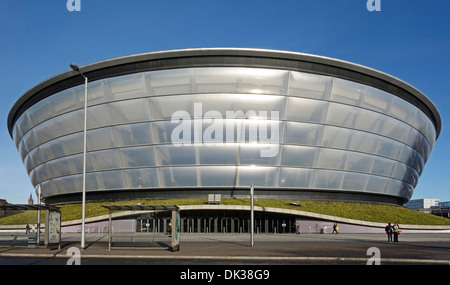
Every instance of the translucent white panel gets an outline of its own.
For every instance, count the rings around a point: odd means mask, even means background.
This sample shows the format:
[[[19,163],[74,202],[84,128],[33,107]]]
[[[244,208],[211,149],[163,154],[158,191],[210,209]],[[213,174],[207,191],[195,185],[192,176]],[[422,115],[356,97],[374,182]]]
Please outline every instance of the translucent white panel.
[[[303,123],[289,122],[285,122],[284,139],[284,143],[289,143],[301,145],[314,145],[318,144],[318,141],[323,131],[324,126],[322,125]]]
[[[380,137],[378,143],[379,143],[379,147],[377,153],[378,154],[385,157],[390,158],[397,159],[401,152],[403,148],[408,146],[403,145],[400,143],[394,143],[394,141],[384,138]]]
[[[388,114],[403,121],[404,122],[411,124],[414,122],[414,118],[418,110],[414,106],[402,99],[397,97],[393,97],[392,102],[391,102]]]
[[[323,122],[327,111],[328,102],[309,99],[290,97],[292,98],[288,98],[286,114],[286,120],[289,120],[305,122],[315,122],[319,123]]]
[[[53,102],[47,98],[36,103],[30,107],[27,111],[28,117],[30,121],[31,126],[35,126],[44,121],[54,116],[55,114],[54,105],[53,107]]]
[[[262,155],[262,149],[268,148],[264,145],[248,143],[246,144],[241,144],[238,146],[239,158],[240,156],[239,164],[242,165],[277,165],[278,156],[277,155],[270,157],[266,157]]]
[[[384,116],[383,116],[379,118],[382,120],[382,124],[380,128],[379,133],[385,136],[404,142],[409,133],[411,127],[397,120]]]
[[[111,148],[116,146],[114,138],[113,128],[102,128],[100,129],[96,129],[87,131],[87,151],[97,150]],[[81,132],[81,136],[82,138],[82,134]]]
[[[33,129],[37,138],[40,143],[43,143],[52,139],[56,137],[62,136],[66,134],[77,132],[82,130],[83,126],[83,110],[80,110],[72,112],[56,117],[44,122],[38,126]]]
[[[152,125],[154,138],[153,136],[154,143],[171,143],[171,137],[174,130],[179,124],[173,123],[169,121],[161,121],[157,122],[153,122]]]
[[[236,76],[235,72],[236,68],[196,68],[190,70],[192,77],[192,85],[193,91],[200,93],[204,92],[207,93],[236,93],[239,85],[239,80]]]
[[[57,115],[73,111],[84,107],[84,84],[71,88],[67,89],[56,94],[44,100],[48,100],[52,102],[54,106],[54,110]],[[88,98],[92,97],[96,97],[99,95],[94,95],[94,92],[92,92],[92,96],[89,96],[93,90],[89,87],[93,86],[93,83],[88,83]],[[99,85],[96,82],[95,85]],[[52,114],[53,117],[56,114]]]
[[[13,127],[12,135],[14,143],[15,143],[16,147],[17,149],[20,141],[21,141],[22,135],[21,131],[20,130],[20,125],[23,119],[23,115],[16,120],[16,121]]]
[[[36,147],[38,148],[35,148],[31,151],[30,152],[25,159],[25,164],[26,168],[31,170],[31,169],[44,162],[45,160],[43,152],[40,149],[40,147]]]
[[[37,185],[41,183],[41,182],[52,178],[53,177],[49,170],[48,169],[47,165],[44,163],[35,168],[30,174],[30,177],[33,185]]]
[[[239,84],[237,89],[239,93],[273,94],[287,94],[287,85],[289,73],[287,71],[266,69],[244,68],[233,68],[230,73],[230,76],[232,72],[234,77],[236,75],[236,82]]]
[[[104,103],[108,101],[105,95],[105,93],[104,80],[98,80],[100,81],[88,82],[88,106],[90,106]],[[83,100],[82,102],[84,103],[84,84],[83,87]]]
[[[428,160],[428,158],[431,152],[431,148],[426,139],[424,139],[426,138],[421,136],[418,140],[418,144],[416,149],[417,149],[419,153],[423,156],[425,160]]]
[[[220,187],[227,186],[231,186],[235,185],[236,171],[235,166],[210,166],[206,167],[197,167],[197,170],[201,178],[201,186],[215,186]]]
[[[52,195],[60,194],[60,192],[64,192],[64,189],[60,189],[60,191],[57,191],[52,180],[48,180],[50,181],[45,181],[40,184],[41,188],[42,197],[46,197]],[[38,185],[32,185],[35,187]]]
[[[51,160],[60,157],[80,153],[83,151],[83,133],[76,133],[74,134],[65,136],[48,142],[41,145],[40,147],[42,151],[45,155],[45,160]]]
[[[373,174],[385,176],[393,177],[393,171],[395,170],[396,162],[391,160],[385,159],[380,157],[376,157],[373,161],[370,172]]]
[[[281,152],[282,154],[281,161],[281,165],[297,166],[306,167],[315,167],[315,162],[318,156],[319,150],[318,148],[300,146],[284,145]]]
[[[256,186],[269,187],[277,187],[276,183],[277,181],[276,176],[279,168],[270,167],[248,166],[239,166],[238,168],[239,182],[239,186],[245,186],[249,187],[252,185]]]
[[[399,196],[405,196],[403,195],[402,194],[402,189],[404,189],[404,184],[403,182],[399,180],[391,179],[387,188],[386,189],[385,193],[390,195]]]
[[[433,148],[435,143],[436,137],[436,131],[434,126],[432,122],[428,119],[427,120],[425,124],[425,128],[423,132],[429,143],[431,148]]]
[[[331,101],[344,103],[350,105],[359,106],[363,96],[363,93],[366,92],[366,86],[361,84],[349,81],[336,78],[334,81],[332,89],[331,98],[330,96]]]
[[[125,185],[123,177],[121,171],[117,170],[118,171],[113,171],[95,172],[86,174],[86,191],[93,191],[102,190],[124,189]]]
[[[286,94],[287,90],[288,72],[280,70],[249,68],[230,68],[203,68],[181,69],[167,71],[147,72],[147,89],[151,95],[185,94],[196,92],[220,92],[243,93],[270,94]]]
[[[386,157],[396,159],[405,145],[399,142],[373,134],[352,130],[326,126],[323,135],[323,146],[344,149],[349,149],[373,154],[377,154]]]
[[[20,153],[21,155],[25,154],[30,151],[34,148],[39,145],[39,142],[37,137],[35,136],[34,129],[31,129],[25,134],[21,141],[22,147],[23,147]]]
[[[223,118],[233,116],[238,112],[248,116],[254,113],[258,115],[262,112],[266,112],[266,117],[269,118],[272,111],[278,111],[278,118],[283,118],[284,112],[285,98],[281,96],[258,95],[224,94],[192,94],[190,95],[171,96],[159,97],[154,97],[150,98],[150,112],[152,120],[171,119],[176,111],[180,111],[187,112],[193,119],[194,117],[200,118],[212,112],[220,113]]]
[[[175,187],[198,186],[197,179],[200,179],[197,175],[197,169],[194,167],[165,167],[157,169],[161,173],[160,177],[162,177],[164,181],[160,181],[163,187]]]
[[[115,148],[111,150],[99,151],[87,153],[86,161],[86,165],[87,171],[97,171],[102,170],[117,169],[120,167],[119,163],[118,152]]]
[[[144,98],[145,99],[138,99],[122,101],[111,103],[109,105],[110,110],[112,119],[114,124],[129,123],[147,121],[150,119],[149,112],[148,100]]]
[[[32,173],[30,172],[39,164],[36,164],[32,161],[31,156],[32,155],[29,155],[24,158],[23,162],[25,166],[25,168],[28,174]],[[36,151],[36,149],[29,153],[31,154]]]
[[[370,155],[353,152],[348,152],[347,157],[347,159],[345,167],[346,170],[357,172],[361,172],[370,173],[373,163],[376,158],[376,157]]]
[[[109,78],[104,80],[106,92],[109,101],[116,101],[134,98],[137,98],[146,96],[144,81],[144,73],[138,73],[117,77]]]
[[[416,186],[419,176],[417,172],[410,167],[406,165],[401,163],[397,163],[397,164],[393,177],[399,180],[405,181],[406,182],[414,186]]]
[[[45,156],[45,161],[46,161],[61,157],[68,155],[65,151],[65,150],[68,146],[61,143],[66,142],[70,145],[72,145],[71,141],[64,140],[65,137],[61,138],[59,138],[51,141],[42,145],[41,146],[40,148],[43,153]],[[74,145],[78,145],[75,141]]]
[[[185,94],[191,92],[191,73],[190,69],[170,69],[172,70],[155,71],[151,72],[147,72],[146,77],[146,87],[149,94],[156,95],[179,94]]]
[[[374,142],[370,136],[364,134],[364,133],[352,131],[352,130],[342,128],[327,126],[325,126],[323,133],[322,146],[337,148],[346,149],[350,148],[351,143],[353,138],[356,137],[360,138],[360,141],[366,141],[361,145],[365,146],[369,146],[369,149],[374,151],[378,148],[373,146]]]
[[[98,105],[96,106],[90,107],[88,108],[87,117],[87,128],[90,129],[102,127],[107,126],[109,126],[111,122],[110,121],[108,111],[106,105]]]
[[[407,125],[397,120],[379,113],[340,104],[330,103],[327,119],[327,123],[338,126],[343,126],[357,129],[379,134],[396,139],[397,140],[402,141],[407,137],[410,127]]]
[[[31,122],[28,117],[28,111],[30,110],[27,110],[21,115],[16,123],[17,126],[18,124],[19,131],[21,135],[22,136],[23,136],[34,126]]]
[[[331,77],[305,73],[297,72],[290,72],[289,93],[288,91],[288,95],[308,98],[325,99],[329,99],[329,89],[331,88],[331,84],[333,80]]]
[[[126,168],[141,167],[145,167],[156,166],[155,162],[154,147],[152,146],[147,146],[143,147],[120,148],[120,155],[123,167]]]
[[[382,177],[376,176],[369,176],[366,185],[366,191],[368,192],[379,193],[383,193],[385,192],[388,185],[389,185],[390,179]]]
[[[146,168],[144,169],[130,169],[122,170],[126,187],[126,188],[131,189],[147,188],[151,188],[158,187],[157,169],[153,168]]]
[[[192,165],[196,164],[196,156],[195,147],[190,145],[186,146],[181,146],[177,147],[173,145],[156,145],[157,161],[157,165]]]
[[[84,84],[65,90],[55,94],[48,98],[43,100],[48,104],[53,104],[54,108],[54,114],[51,115],[52,117],[58,115],[80,109],[84,108]],[[88,82],[88,106],[104,103],[105,99],[102,81],[96,81],[94,82]]]
[[[358,109],[354,107],[341,104],[331,103],[329,103],[329,105],[326,123],[329,124],[338,126],[342,126],[353,127],[356,123],[357,116],[357,111]],[[374,123],[378,123],[376,122],[371,122]]]
[[[320,148],[320,153],[317,166],[318,168],[329,169],[336,169],[341,170],[345,169],[345,166],[347,158],[347,153],[348,152],[344,151],[322,148],[321,150]]]
[[[151,123],[147,122],[146,123],[142,123],[122,125],[114,127],[116,136],[117,142],[119,146],[127,146],[136,145],[149,144],[153,143],[152,134]]]
[[[314,185],[315,190],[316,189],[340,189],[341,187],[341,183],[343,176],[344,172],[335,171],[323,170],[317,170]]]
[[[23,161],[25,157],[28,153],[27,145],[25,144],[23,140],[21,140],[17,148],[18,151],[22,160]]]
[[[66,176],[64,177],[53,179],[53,183],[55,188],[58,189],[58,194],[75,193],[81,193],[82,191],[82,175],[80,174],[78,175]],[[86,186],[86,190],[91,189],[93,189],[91,184],[89,188],[87,184]]]
[[[205,146],[200,146],[196,148],[198,152],[201,165],[209,165],[213,164],[224,165],[235,165],[237,156],[238,144],[231,144],[229,145],[217,146],[213,147]]]
[[[50,173],[52,174],[52,177],[58,177],[82,173],[83,163],[83,156],[79,154],[73,156],[65,157],[50,161],[46,163]]]
[[[278,187],[303,188],[310,188],[310,183],[311,185],[314,175],[314,171],[310,169],[296,168],[290,168],[284,167],[280,169],[279,180]]]
[[[57,138],[41,145],[40,147],[45,155],[45,160],[51,160],[59,157],[66,156],[83,152],[83,132],[77,132],[77,133]],[[110,128],[105,128],[103,129],[96,129],[87,131],[87,151],[111,148],[115,146],[112,132]]]
[[[365,92],[361,102],[360,106],[366,108],[376,111],[384,113],[386,113],[394,96],[391,94],[371,87],[367,87],[366,92]]]
[[[363,191],[365,190],[367,181],[369,179],[370,175],[361,174],[357,173],[347,172],[344,175],[342,182],[341,188],[344,190],[348,190]]]

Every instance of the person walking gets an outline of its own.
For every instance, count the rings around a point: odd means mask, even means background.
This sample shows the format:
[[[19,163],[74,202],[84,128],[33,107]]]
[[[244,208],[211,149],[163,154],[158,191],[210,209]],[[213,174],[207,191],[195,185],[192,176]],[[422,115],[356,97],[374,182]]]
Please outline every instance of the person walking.
[[[339,233],[338,230],[338,224],[336,223],[335,222],[333,226],[333,230],[332,234],[336,234],[334,233],[338,234]]]
[[[398,242],[398,236],[400,233],[400,228],[397,222],[396,221],[393,227],[393,230],[394,242]]]
[[[388,239],[388,243],[392,243],[393,229],[392,225],[390,224],[392,223],[388,223],[388,224],[385,228],[386,234],[387,232]]]

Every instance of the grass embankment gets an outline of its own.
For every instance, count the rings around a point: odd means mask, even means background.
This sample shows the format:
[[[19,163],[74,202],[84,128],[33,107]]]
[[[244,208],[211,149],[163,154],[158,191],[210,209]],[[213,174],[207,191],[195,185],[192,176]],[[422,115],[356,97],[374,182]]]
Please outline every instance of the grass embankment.
[[[301,201],[292,201],[265,199],[258,199],[254,201],[256,206],[290,209],[323,214],[345,218],[375,222],[385,223],[390,222],[397,222],[401,224],[428,225],[450,225],[450,219],[438,217],[430,214],[426,214],[403,207],[382,205],[355,203],[333,202]],[[169,199],[165,200],[137,200],[112,202],[86,203],[86,218],[109,214],[108,210],[100,206],[104,204],[135,204],[139,203],[150,204],[174,204],[179,206],[186,205],[202,205],[207,204],[207,199]],[[32,224],[36,223],[36,211],[27,211],[19,214],[6,217],[0,219],[0,225],[25,224]],[[62,222],[81,219],[81,204],[69,204],[60,206],[62,210]],[[250,199],[222,198],[222,204],[227,205],[250,205]],[[288,204],[291,202],[296,202],[302,206],[293,206]],[[44,212],[43,210],[41,221],[45,222]]]

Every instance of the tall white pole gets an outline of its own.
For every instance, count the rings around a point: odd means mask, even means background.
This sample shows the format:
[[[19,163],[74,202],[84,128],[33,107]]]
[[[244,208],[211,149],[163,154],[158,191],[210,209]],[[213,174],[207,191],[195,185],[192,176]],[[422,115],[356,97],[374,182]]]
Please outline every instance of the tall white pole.
[[[251,203],[251,209],[250,226],[250,233],[251,247],[255,246],[254,245],[254,186],[252,185],[250,189]]]
[[[82,194],[82,226],[81,247],[83,249],[85,249],[85,219],[86,187],[86,161],[87,143],[86,136],[87,138],[86,132],[87,134],[87,90],[88,78],[84,76],[85,80],[85,85],[84,106],[84,134],[83,142],[83,172],[82,177],[83,175]]]
[[[37,244],[40,245],[40,228],[41,212],[39,209],[37,212],[37,233],[38,231],[37,240]],[[41,203],[41,187],[39,184],[36,190],[37,198],[37,204],[40,205]]]

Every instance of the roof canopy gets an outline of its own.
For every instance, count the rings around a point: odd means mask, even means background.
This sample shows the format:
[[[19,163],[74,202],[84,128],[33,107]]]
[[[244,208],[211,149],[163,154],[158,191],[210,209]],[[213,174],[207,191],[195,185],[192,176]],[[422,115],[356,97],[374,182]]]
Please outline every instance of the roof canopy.
[[[3,204],[5,205],[0,205],[0,209],[11,210],[54,210],[58,211],[61,209],[58,207],[49,205],[33,204]]]
[[[175,205],[141,205],[135,204],[133,205],[100,205],[100,206],[108,209],[111,211],[127,210],[131,211],[138,210],[157,210],[174,211],[172,210],[178,211],[179,207]]]

